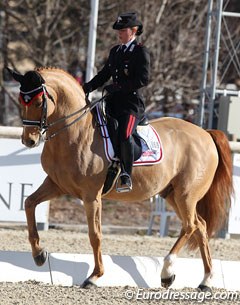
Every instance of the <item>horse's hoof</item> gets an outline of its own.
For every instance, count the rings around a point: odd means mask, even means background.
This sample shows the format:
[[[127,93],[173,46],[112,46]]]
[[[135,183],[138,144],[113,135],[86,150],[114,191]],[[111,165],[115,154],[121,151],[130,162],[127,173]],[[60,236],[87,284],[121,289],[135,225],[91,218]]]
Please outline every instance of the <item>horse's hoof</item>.
[[[96,288],[97,287],[96,283],[89,279],[87,279],[82,283],[81,288],[90,289]]]
[[[201,284],[197,287],[199,288],[197,289],[203,292],[208,292],[212,293],[212,289],[208,286]]]
[[[48,253],[47,251],[43,249],[37,256],[33,257],[34,261],[37,266],[42,266],[46,261],[48,257]]]
[[[171,277],[167,278],[165,278],[161,279],[161,283],[162,287],[167,288],[171,286],[174,281],[176,276],[175,275],[174,273]]]

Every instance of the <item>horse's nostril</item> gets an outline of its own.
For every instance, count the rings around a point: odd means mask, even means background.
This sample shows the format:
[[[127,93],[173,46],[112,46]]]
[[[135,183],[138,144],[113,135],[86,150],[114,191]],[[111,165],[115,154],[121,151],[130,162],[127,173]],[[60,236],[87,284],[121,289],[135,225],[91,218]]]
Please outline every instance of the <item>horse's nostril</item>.
[[[31,140],[28,141],[29,146],[32,147],[35,145],[35,141],[31,139]]]
[[[34,140],[30,139],[29,139],[25,141],[24,140],[22,141],[24,145],[25,145],[30,148],[34,147],[36,144],[36,142]]]
[[[27,147],[31,148],[35,147],[39,145],[40,137],[35,135],[29,134],[31,135],[27,135],[23,134],[22,137],[22,143]]]

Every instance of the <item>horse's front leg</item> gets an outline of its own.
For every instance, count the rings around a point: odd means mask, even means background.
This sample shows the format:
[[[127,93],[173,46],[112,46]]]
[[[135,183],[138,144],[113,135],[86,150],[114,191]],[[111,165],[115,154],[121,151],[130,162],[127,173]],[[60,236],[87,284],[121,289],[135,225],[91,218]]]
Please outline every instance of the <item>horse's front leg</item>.
[[[62,193],[55,183],[48,177],[47,177],[39,188],[25,200],[25,210],[27,221],[29,237],[29,241],[31,245],[32,249],[32,254],[36,265],[40,266],[44,264],[47,258],[47,252],[40,247],[39,242],[40,241],[38,232],[36,224],[35,211],[37,205],[42,202],[61,195]]]
[[[93,201],[85,201],[84,204],[86,212],[88,224],[90,242],[93,249],[93,250],[95,265],[94,269],[91,275],[86,279],[82,285],[82,287],[85,287],[91,285],[95,285],[96,282],[98,278],[102,276],[104,272],[103,261],[102,263],[101,244],[102,233],[101,228],[101,216],[102,206],[101,197],[100,195]]]

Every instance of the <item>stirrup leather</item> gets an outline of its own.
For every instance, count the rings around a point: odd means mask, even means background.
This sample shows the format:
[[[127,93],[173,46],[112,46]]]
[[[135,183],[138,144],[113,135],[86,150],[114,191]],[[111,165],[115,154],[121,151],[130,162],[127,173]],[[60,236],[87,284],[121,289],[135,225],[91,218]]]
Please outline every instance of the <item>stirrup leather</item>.
[[[131,191],[132,189],[132,183],[131,178],[128,173],[122,172],[124,173],[121,173],[118,177],[116,184],[116,192],[120,193],[127,192]],[[125,177],[129,179],[129,183],[123,184],[121,180],[121,178],[122,178]]]

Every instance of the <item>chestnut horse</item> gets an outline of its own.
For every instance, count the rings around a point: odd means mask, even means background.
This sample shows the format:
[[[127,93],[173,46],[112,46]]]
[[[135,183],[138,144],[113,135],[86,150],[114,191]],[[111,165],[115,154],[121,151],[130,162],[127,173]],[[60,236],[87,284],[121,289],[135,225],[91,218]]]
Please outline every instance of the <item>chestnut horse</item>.
[[[195,125],[180,119],[165,117],[150,122],[160,135],[164,150],[164,159],[160,164],[148,166],[138,166],[133,168],[133,191],[126,193],[117,193],[114,189],[104,197],[102,191],[109,164],[105,156],[102,138],[96,125],[83,91],[81,87],[73,77],[63,70],[54,68],[40,68],[22,75],[9,69],[14,79],[21,83],[20,102],[22,110],[23,126],[22,142],[28,147],[32,148],[39,144],[43,131],[45,131],[46,140],[41,157],[42,167],[48,175],[40,187],[26,199],[25,206],[30,242],[35,263],[40,266],[47,260],[47,252],[40,245],[40,241],[36,226],[35,213],[36,206],[42,202],[65,194],[69,194],[83,200],[88,222],[90,242],[93,250],[95,265],[93,272],[84,282],[83,286],[94,284],[104,273],[101,250],[101,221],[102,197],[119,201],[143,201],[159,193],[173,207],[182,223],[180,235],[169,253],[164,259],[164,263],[161,274],[161,282],[163,287],[170,287],[175,277],[173,266],[176,256],[184,245],[188,245],[192,249],[199,247],[204,267],[204,277],[198,288],[202,290],[209,290],[211,286],[212,273],[212,261],[209,249],[208,239],[216,233],[227,216],[232,191],[232,167],[231,154],[227,138],[223,132],[215,130],[206,131]]]

